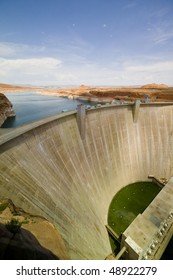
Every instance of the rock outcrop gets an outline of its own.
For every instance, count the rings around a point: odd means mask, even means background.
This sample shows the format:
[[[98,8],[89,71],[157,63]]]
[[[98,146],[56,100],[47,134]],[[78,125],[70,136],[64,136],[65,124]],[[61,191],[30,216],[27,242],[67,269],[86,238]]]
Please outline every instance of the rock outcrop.
[[[11,103],[6,96],[2,93],[0,93],[0,127],[1,127],[5,120],[9,117],[14,117],[15,115],[15,111],[14,113],[13,107]]]
[[[161,84],[151,83],[152,84],[147,84],[141,87],[142,88],[148,88],[153,89],[151,88],[156,89],[162,89],[167,88],[169,87],[165,84]]]
[[[69,259],[65,246],[64,242],[62,238],[57,229],[53,224],[49,222],[45,219],[40,216],[35,216],[23,211],[23,209],[16,207],[10,199],[0,199],[0,259],[30,259],[28,260],[37,259],[43,259],[47,260],[56,259]]]

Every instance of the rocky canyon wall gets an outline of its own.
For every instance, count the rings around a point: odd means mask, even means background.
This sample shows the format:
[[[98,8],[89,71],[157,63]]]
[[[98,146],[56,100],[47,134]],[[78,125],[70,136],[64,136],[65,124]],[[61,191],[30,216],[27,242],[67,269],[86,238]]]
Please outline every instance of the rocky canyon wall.
[[[14,117],[15,115],[15,113],[12,107],[12,104],[11,103],[4,94],[0,93],[0,127],[1,127],[5,120],[9,117]]]

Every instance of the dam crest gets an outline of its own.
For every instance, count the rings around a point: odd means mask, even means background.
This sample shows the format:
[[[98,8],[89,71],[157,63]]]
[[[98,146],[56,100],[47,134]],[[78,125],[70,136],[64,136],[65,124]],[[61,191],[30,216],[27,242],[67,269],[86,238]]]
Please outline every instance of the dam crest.
[[[64,241],[71,259],[104,259],[111,251],[108,235],[106,228],[108,209],[113,196],[123,187],[134,182],[147,180],[149,174],[153,174],[157,177],[171,178],[173,171],[173,104],[165,103],[148,103],[150,104],[133,105],[105,106],[84,111],[73,111],[57,115],[10,130],[0,135],[0,181],[1,185],[0,196],[9,197],[14,203],[30,213],[41,215],[56,225]]]

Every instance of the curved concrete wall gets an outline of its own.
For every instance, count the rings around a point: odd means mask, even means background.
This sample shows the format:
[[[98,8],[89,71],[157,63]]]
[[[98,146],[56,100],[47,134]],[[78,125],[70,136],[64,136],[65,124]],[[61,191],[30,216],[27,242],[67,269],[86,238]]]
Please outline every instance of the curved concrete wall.
[[[157,177],[171,177],[173,166],[173,106],[147,106],[141,106],[137,123],[133,122],[132,106],[101,108],[87,112],[86,123],[86,137],[82,141],[78,128],[75,113],[62,118],[58,118],[33,129],[33,124],[24,135],[19,127],[20,135],[0,146],[0,195],[11,198],[15,204],[32,213],[42,215],[57,225],[62,236],[65,241],[71,259],[104,259],[111,251],[107,233],[105,228],[108,210],[112,198],[119,189],[130,183],[147,179],[149,174],[153,174]]]

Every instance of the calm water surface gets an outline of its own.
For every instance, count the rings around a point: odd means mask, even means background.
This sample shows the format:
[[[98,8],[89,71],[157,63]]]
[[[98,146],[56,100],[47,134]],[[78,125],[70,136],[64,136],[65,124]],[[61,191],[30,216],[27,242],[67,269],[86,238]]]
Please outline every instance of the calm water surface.
[[[9,93],[5,93],[8,99],[12,102],[14,110],[16,114],[16,117],[12,118],[8,118],[4,123],[2,127],[7,128],[16,127],[27,123],[47,117],[58,113],[62,112],[63,109],[71,110],[75,110],[79,104],[89,104],[88,102],[76,100],[70,100],[66,98],[64,98],[53,96],[44,96],[40,95],[30,92],[11,92]]]

